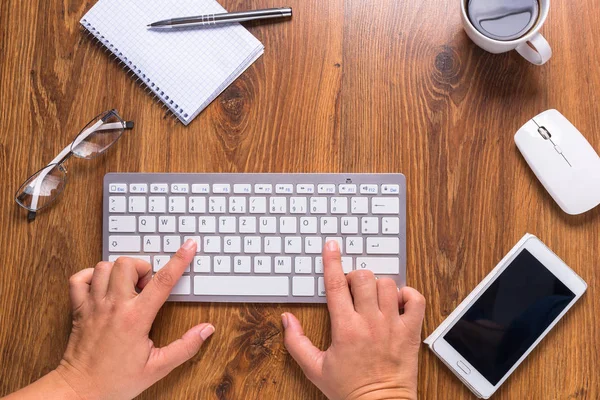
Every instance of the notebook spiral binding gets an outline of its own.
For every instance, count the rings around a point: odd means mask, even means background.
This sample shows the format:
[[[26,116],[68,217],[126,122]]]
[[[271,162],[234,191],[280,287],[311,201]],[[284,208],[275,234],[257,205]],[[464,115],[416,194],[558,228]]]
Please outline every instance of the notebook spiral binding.
[[[143,72],[130,60],[115,47],[96,29],[85,19],[82,19],[81,26],[92,39],[107,53],[119,61],[119,65],[125,70],[128,76],[131,72],[131,78],[135,78],[135,83],[137,83],[143,88],[145,92],[152,93],[152,99],[161,99],[161,108],[165,108],[176,118],[182,120],[187,119],[189,115],[162,91],[155,84],[152,79]]]

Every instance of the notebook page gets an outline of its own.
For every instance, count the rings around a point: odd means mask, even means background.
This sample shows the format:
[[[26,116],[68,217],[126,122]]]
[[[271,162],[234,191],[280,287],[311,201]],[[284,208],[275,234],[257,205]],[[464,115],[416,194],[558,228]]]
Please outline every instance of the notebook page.
[[[92,33],[100,40],[140,78],[184,123],[188,123],[245,69],[249,66],[249,60],[254,60],[262,53],[263,45],[244,28],[238,24],[225,25],[191,30],[147,30],[147,24],[160,20],[175,17],[226,12],[215,0],[100,0],[80,21],[86,28],[93,27]]]

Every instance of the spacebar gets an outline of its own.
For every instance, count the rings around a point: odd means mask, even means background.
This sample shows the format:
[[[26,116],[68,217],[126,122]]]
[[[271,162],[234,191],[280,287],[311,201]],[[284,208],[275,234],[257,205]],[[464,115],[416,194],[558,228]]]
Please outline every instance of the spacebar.
[[[266,277],[244,276],[194,276],[194,295],[239,296],[289,296],[289,277]]]

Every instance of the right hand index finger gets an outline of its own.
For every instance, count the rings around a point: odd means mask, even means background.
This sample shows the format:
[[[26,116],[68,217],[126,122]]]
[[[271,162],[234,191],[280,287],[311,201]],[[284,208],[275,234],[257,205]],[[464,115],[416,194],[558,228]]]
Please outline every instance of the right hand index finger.
[[[184,244],[163,268],[158,271],[146,285],[137,298],[143,302],[145,307],[155,316],[169,296],[173,288],[181,277],[185,270],[191,263],[196,252],[197,243],[193,240],[189,239]]]
[[[354,307],[351,295],[349,289],[347,279],[343,271],[341,263],[341,257],[339,247],[337,241],[328,241],[323,249],[324,281],[328,308],[331,316],[332,322],[338,318],[346,318],[354,312]]]

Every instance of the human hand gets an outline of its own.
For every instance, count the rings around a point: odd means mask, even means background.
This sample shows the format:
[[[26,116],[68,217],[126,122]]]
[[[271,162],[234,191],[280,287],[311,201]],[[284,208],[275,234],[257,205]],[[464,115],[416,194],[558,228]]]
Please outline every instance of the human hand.
[[[101,262],[96,267],[83,270],[70,278],[70,293],[73,312],[73,326],[66,351],[60,364],[56,370],[79,396],[86,399],[130,399],[136,396],[162,378],[175,368],[196,354],[205,340],[214,332],[214,327],[206,323],[195,326],[186,332],[181,338],[162,348],[156,348],[148,335],[155,317],[184,271],[191,262],[196,252],[196,242],[189,239],[162,269],[153,276],[150,264],[138,259],[120,257],[115,263]],[[136,285],[142,292],[136,293]]]
[[[407,287],[398,290],[394,281],[388,278],[376,280],[372,272],[367,270],[354,271],[345,276],[342,269],[339,249],[335,240],[326,244],[323,254],[325,287],[332,328],[332,343],[326,351],[321,351],[305,336],[300,323],[292,313],[283,313],[282,320],[285,330],[284,343],[291,356],[296,360],[306,375],[330,400],[417,399],[418,352],[421,340],[421,330],[425,306],[425,298],[414,289]],[[398,313],[402,307],[405,314]]]

